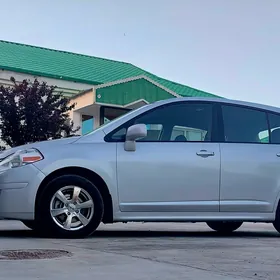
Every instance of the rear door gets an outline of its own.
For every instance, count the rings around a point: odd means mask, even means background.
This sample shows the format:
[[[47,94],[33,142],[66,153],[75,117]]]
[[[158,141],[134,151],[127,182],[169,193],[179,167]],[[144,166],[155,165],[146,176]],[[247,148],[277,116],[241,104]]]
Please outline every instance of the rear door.
[[[274,132],[273,144],[270,144],[270,133],[268,119],[273,127],[280,127],[280,117],[269,114],[265,111],[254,108],[226,104],[221,106],[222,117],[224,130],[224,143],[221,143],[221,178],[220,201],[220,212],[254,212],[259,213],[272,211],[274,206],[275,200],[278,194],[280,179],[280,137],[277,137],[277,131]]]

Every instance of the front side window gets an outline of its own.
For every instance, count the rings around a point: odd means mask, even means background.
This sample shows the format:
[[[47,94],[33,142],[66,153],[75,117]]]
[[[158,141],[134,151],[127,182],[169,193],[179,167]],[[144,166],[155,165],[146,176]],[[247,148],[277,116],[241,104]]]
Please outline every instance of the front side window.
[[[267,117],[265,112],[250,108],[231,105],[222,105],[222,112],[223,116],[224,130],[225,142],[244,143],[267,143],[265,131],[268,131]]]
[[[207,133],[207,130],[199,129],[190,127],[174,126],[172,131],[171,140],[172,141],[174,141],[177,137],[178,136],[182,135],[189,141],[204,141],[205,137]]]
[[[123,125],[118,129],[111,133],[106,137],[107,141],[124,141],[126,133],[128,127],[135,124],[146,124],[147,128],[147,137],[138,140],[138,142],[174,142],[172,141],[184,142],[188,141],[193,142],[198,142],[211,141],[212,127],[212,115],[213,105],[208,103],[180,102],[176,103],[170,104],[156,108],[144,113]]]
[[[163,125],[161,124],[146,124],[147,130],[147,137],[146,137],[142,139],[137,140],[139,141],[159,141],[161,136],[161,134],[163,130]]]

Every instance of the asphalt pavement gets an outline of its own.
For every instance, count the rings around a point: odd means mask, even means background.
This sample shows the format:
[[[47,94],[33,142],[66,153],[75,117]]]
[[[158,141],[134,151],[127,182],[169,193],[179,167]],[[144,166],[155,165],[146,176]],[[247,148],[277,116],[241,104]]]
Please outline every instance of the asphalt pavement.
[[[270,224],[244,224],[239,230],[228,236],[219,235],[208,228],[205,224],[141,223],[106,225],[101,225],[97,232],[90,238],[75,240],[53,239],[45,239],[37,237],[34,233],[19,222],[11,221],[0,221],[0,251],[11,250],[22,250],[28,252],[35,249],[64,250],[70,254],[52,259],[16,259],[0,258],[0,279],[11,280],[55,279],[64,280],[74,279],[85,280],[92,279],[137,280],[171,279],[182,280],[215,280],[252,279],[279,280],[280,266],[280,236]]]

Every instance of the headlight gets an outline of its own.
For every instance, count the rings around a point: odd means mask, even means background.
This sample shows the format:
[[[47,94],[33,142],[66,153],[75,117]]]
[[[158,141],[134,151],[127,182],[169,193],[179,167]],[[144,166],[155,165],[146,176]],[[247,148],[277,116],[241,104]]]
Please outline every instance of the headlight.
[[[32,148],[31,149],[23,150],[18,151],[11,155],[10,155],[4,159],[0,162],[0,171],[3,171],[12,168],[14,168],[22,166],[33,163],[39,161],[43,159],[43,155],[36,149]]]

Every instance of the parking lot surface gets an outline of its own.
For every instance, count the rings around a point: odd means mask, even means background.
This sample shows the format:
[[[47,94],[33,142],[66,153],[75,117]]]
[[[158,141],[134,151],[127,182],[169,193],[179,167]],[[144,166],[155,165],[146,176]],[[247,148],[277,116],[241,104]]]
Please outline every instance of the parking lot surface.
[[[178,224],[154,223],[140,224],[136,223],[128,224],[102,225],[91,238],[75,240],[53,239],[41,239],[19,222],[9,221],[0,221],[0,250],[56,249],[69,251],[71,255],[63,256],[55,259],[19,260],[0,259],[0,279],[10,280],[19,279],[27,280],[38,279],[100,279],[104,280],[111,279],[127,279],[131,280],[138,279],[177,279],[207,280],[257,279],[279,279],[280,267],[280,236],[270,224],[244,224],[239,230],[228,236],[222,236],[212,231],[204,224]]]

